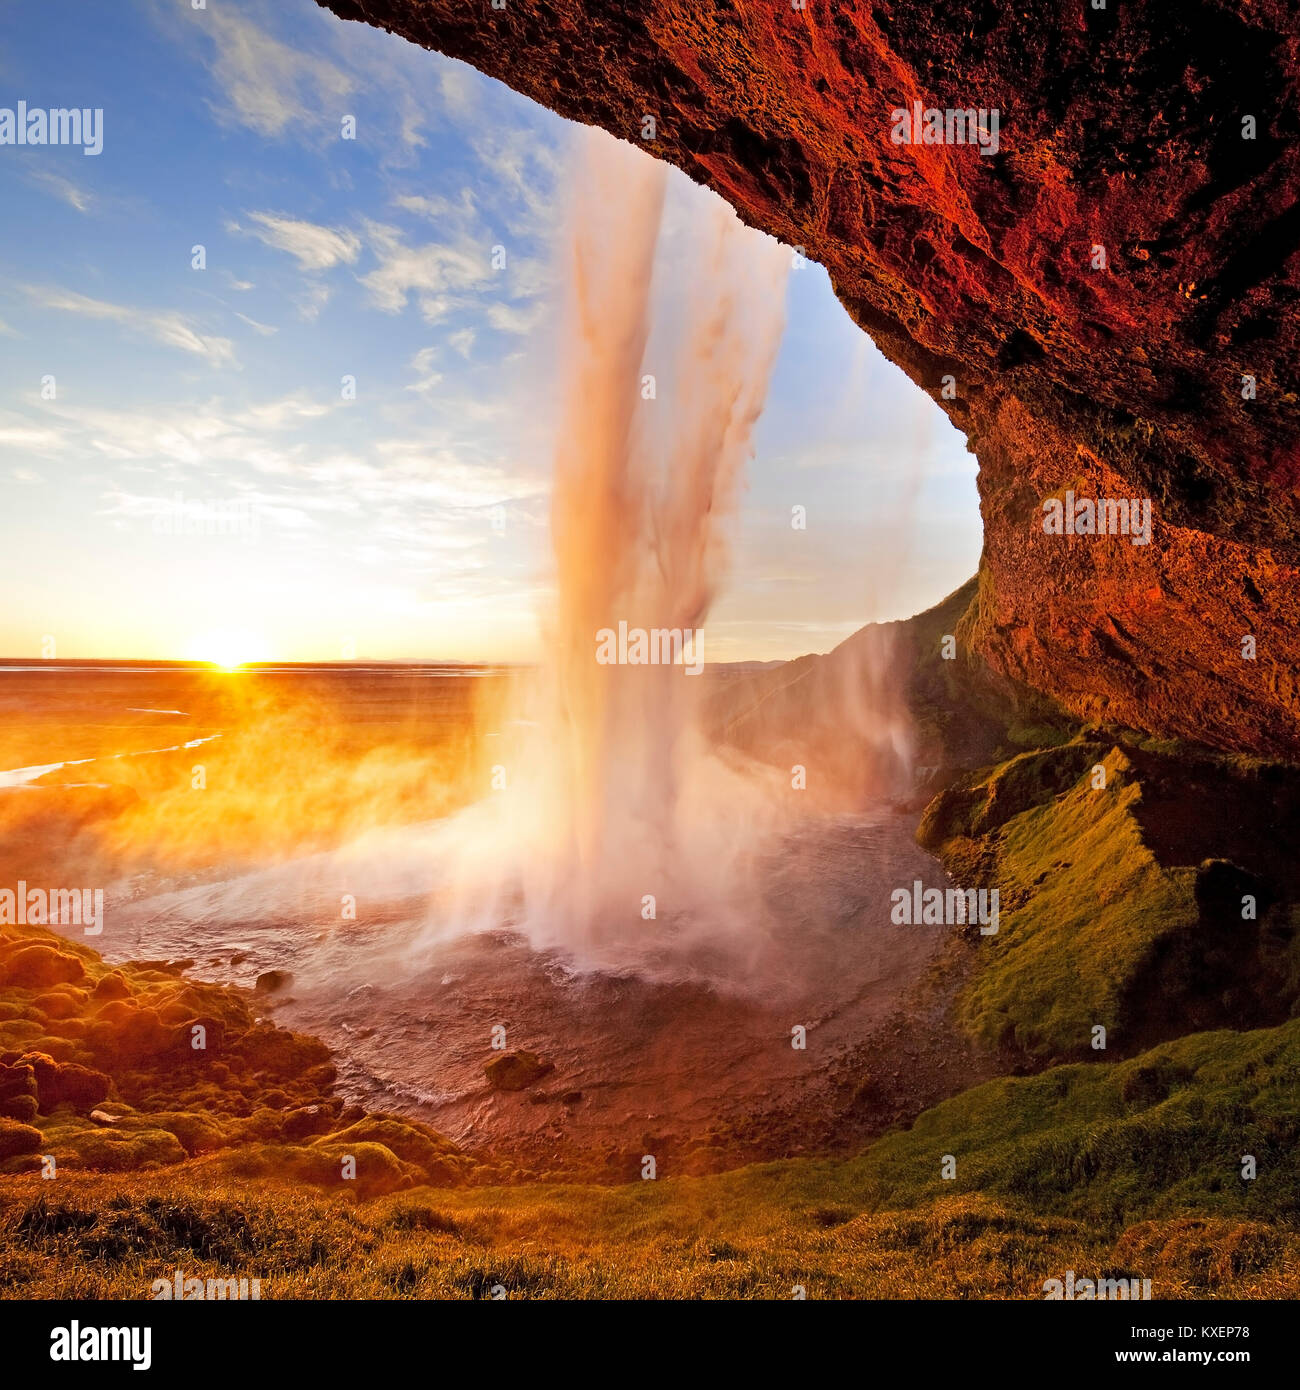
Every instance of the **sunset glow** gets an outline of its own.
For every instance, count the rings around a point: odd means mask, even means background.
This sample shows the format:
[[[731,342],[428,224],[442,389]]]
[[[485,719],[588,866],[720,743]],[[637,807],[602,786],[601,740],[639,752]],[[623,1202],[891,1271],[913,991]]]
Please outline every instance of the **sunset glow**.
[[[270,653],[266,641],[255,634],[239,630],[228,630],[208,633],[194,640],[187,650],[185,659],[209,664],[231,673],[250,664],[270,660]]]

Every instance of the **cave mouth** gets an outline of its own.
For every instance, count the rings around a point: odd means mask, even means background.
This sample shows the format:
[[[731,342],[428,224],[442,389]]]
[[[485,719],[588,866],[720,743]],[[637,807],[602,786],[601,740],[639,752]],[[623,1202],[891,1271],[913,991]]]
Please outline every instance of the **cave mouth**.
[[[736,507],[725,536],[730,552],[707,623],[710,662],[768,663],[831,650],[867,624],[900,621],[932,608],[976,573],[983,545],[976,458],[944,410],[881,351],[841,304],[826,270],[796,248],[785,247],[783,325]],[[673,321],[693,297],[709,293],[707,241],[716,222],[732,217],[729,203],[633,142],[617,142],[630,158],[658,168],[664,180],[664,211],[649,310],[669,331],[652,327],[640,371],[663,368],[684,345],[672,342]],[[571,218],[582,142],[615,143],[612,136],[564,120],[475,70],[433,53],[423,59],[518,112],[541,151],[532,161],[556,172],[547,194],[557,238],[539,251],[562,275],[569,249],[558,244]],[[545,396],[555,398],[555,364],[570,347],[552,301],[540,314],[536,333],[523,344]],[[467,194],[456,186],[457,172],[439,169],[440,195],[449,204]],[[734,309],[742,317],[771,286],[742,288]],[[662,377],[657,382],[661,410],[680,408]],[[496,220],[508,221],[517,189],[508,189]],[[536,416],[561,431],[555,411],[543,407]],[[767,235],[745,228],[740,238],[767,244]],[[478,311],[489,320],[494,308],[486,295]],[[596,202],[611,193],[596,187]],[[694,289],[680,291],[696,275]]]
[[[723,729],[722,753],[698,740],[693,683],[677,672],[595,669],[585,635],[593,588],[635,566],[627,553],[653,533],[656,557],[693,563],[733,472],[753,445],[749,488],[734,520],[736,558],[708,632],[713,664],[745,666],[728,685],[700,681],[701,702],[734,700],[786,652],[761,645],[725,660],[728,626],[751,642],[759,620],[807,645],[834,648],[895,605],[943,597],[951,579],[914,599],[904,584],[909,546],[924,555],[954,475],[971,482],[960,437],[942,438],[939,414],[848,321],[824,273],[736,221],[715,196],[596,132],[575,178],[589,201],[571,215],[570,292],[584,311],[571,362],[543,394],[559,402],[551,523],[557,557],[558,697],[548,704],[548,681],[491,727],[492,791],[445,821],[372,837],[306,863],[295,861],[132,907],[129,920],[142,944],[229,952],[233,978],[290,976],[276,1019],[326,1040],[341,1058],[351,1099],[419,1116],[453,1139],[566,1171],[624,1178],[626,1128],[634,1115],[649,1123],[656,1153],[699,1171],[786,1154],[795,1146],[852,1147],[880,1117],[846,1119],[840,1081],[809,1086],[806,1035],[850,1077],[945,939],[943,928],[897,932],[887,906],[902,884],[939,883],[943,872],[913,841],[913,818],[879,797],[912,763],[900,672],[885,649],[852,647],[805,710],[864,751],[837,752],[793,722],[780,735],[801,739],[814,790],[777,769],[785,754],[772,745],[746,750]],[[528,1104],[483,1086],[484,1019],[499,1019],[518,1068],[536,1069]],[[705,276],[684,290],[691,262],[722,217],[718,273],[736,274],[743,250],[757,253],[734,286],[719,290]],[[635,513],[654,436],[641,415],[668,406],[650,533]],[[769,301],[756,318],[774,345],[750,360],[746,295],[762,282],[786,296],[786,321]],[[332,882],[368,907],[355,926],[328,928]],[[830,815],[826,786],[852,762],[858,780]],[[675,357],[663,327],[679,329],[688,378],[673,392]],[[843,604],[840,628],[823,625],[824,592]],[[628,402],[629,365],[652,389]],[[577,603],[576,642],[565,642],[567,603]],[[807,608],[779,609],[781,592],[804,598]],[[647,591],[636,583],[609,591],[620,601]],[[248,933],[249,904],[257,903],[264,927]],[[554,340],[542,325],[521,350]],[[736,422],[761,419],[752,441]],[[678,471],[699,484],[675,493]],[[658,576],[675,602],[674,574]]]
[[[181,276],[217,269],[238,310],[187,283],[187,317],[134,311],[72,292],[48,296],[42,328],[55,338],[60,314],[83,316],[128,369],[167,348],[203,360],[211,397],[193,410],[194,368],[161,379],[165,409],[134,376],[133,414],[69,406],[65,418],[132,474],[158,470],[198,498],[219,478],[274,536],[238,526],[245,513],[125,494],[116,500],[118,599],[154,623],[131,656],[183,655],[221,670],[144,667],[56,672],[79,731],[77,747],[34,744],[13,761],[26,791],[14,843],[54,863],[65,820],[80,870],[50,869],[50,880],[109,883],[107,958],[182,959],[209,978],[251,989],[280,1022],[311,1030],[334,1047],[350,1098],[420,1114],[454,1137],[529,1156],[554,1139],[556,1163],[580,1168],[625,1145],[630,1115],[655,1116],[660,1153],[703,1147],[708,1168],[859,1137],[833,1088],[809,1092],[807,1050],[791,1045],[794,1028],[844,1057],[866,1046],[925,968],[939,934],[892,932],[887,903],[900,884],[940,877],[896,806],[860,804],[910,761],[899,668],[875,648],[807,686],[824,721],[852,700],[830,742],[754,685],[762,709],[790,715],[772,743],[746,750],[728,717],[719,752],[680,719],[662,749],[644,741],[582,802],[569,835],[561,798],[526,808],[545,837],[560,821],[566,857],[502,874],[503,822],[478,809],[517,784],[526,707],[477,708],[462,688],[490,664],[526,663],[546,543],[557,432],[555,253],[571,128],[493,83],[438,60],[445,126],[405,140],[400,161],[356,161],[346,178],[322,179],[309,150],[244,176]],[[789,658],[841,647],[865,626],[925,609],[973,572],[979,546],[972,463],[945,417],[850,321],[822,269],[740,223],[722,199],[630,145],[623,148],[666,181],[656,288],[668,291],[667,326],[697,307],[683,286],[709,257],[704,224],[747,238],[783,273],[762,309],[786,320],[734,454],[754,454],[727,529],[728,560],[709,628],[708,662],[758,680]],[[486,1041],[504,1019],[511,1047],[542,1051],[563,1085],[525,1107],[483,1090]],[[867,750],[845,812],[826,815],[822,797],[846,731]],[[663,687],[632,673],[617,732],[661,719]],[[125,281],[158,251],[150,225],[106,267]],[[272,119],[241,85],[232,95],[244,124]],[[658,859],[639,860],[640,835],[672,827]],[[595,862],[607,893],[592,912],[573,882],[589,887]],[[691,454],[708,487],[712,431]],[[10,724],[32,681],[8,685]],[[362,59],[382,38],[348,31]],[[57,738],[55,711],[30,738]],[[690,500],[696,516],[711,512],[709,490]],[[126,535],[138,564],[120,565]],[[239,389],[219,373],[240,365]]]

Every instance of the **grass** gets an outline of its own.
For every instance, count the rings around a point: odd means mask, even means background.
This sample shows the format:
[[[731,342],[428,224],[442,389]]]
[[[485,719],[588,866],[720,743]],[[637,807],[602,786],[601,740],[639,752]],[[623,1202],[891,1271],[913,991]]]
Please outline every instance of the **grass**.
[[[425,1187],[370,1200],[285,1182],[222,1180],[192,1163],[159,1175],[68,1175],[55,1185],[24,1176],[0,1184],[0,1294],[6,1297],[137,1298],[181,1268],[189,1278],[259,1278],[264,1298],[478,1298],[495,1296],[538,1298],[791,1298],[800,1286],[809,1298],[1037,1298],[1045,1280],[1071,1269],[1104,1277],[1151,1277],[1156,1297],[1294,1297],[1300,1290],[1300,1236],[1278,1220],[1287,1184],[1262,1176],[1255,1198],[1208,1192],[1158,1168],[1128,1185],[1132,1201],[1072,1201],[1069,1157],[1125,1152],[1105,1138],[1107,1125],[1120,1122],[1130,1063],[983,1087],[929,1113],[911,1134],[893,1135],[852,1161],[790,1160],[702,1178],[667,1178],[615,1187],[531,1184],[450,1190]],[[1205,1087],[1210,1107],[1233,1103],[1226,1093],[1242,1083],[1194,1075],[1188,1089]],[[1119,1193],[1139,1173],[1131,1144],[1127,1167],[1101,1168],[1102,1187]],[[1237,1059],[1242,1067],[1274,1053],[1279,1041],[1248,1035]],[[1285,1071],[1277,1067],[1267,1079],[1268,1107],[1256,1123],[1275,1123]],[[946,1144],[958,1151],[958,1178],[937,1180],[938,1149]],[[1171,1139],[1184,1133],[1177,1110],[1157,1119]],[[1294,1029],[1275,1059],[1295,1067]],[[1199,1041],[1207,1060],[1226,1044],[1218,1037]]]
[[[1123,1061],[1059,1066],[1032,1077],[993,1081],[940,1104],[851,1160],[785,1160],[700,1178],[673,1176],[615,1187],[527,1182],[452,1187],[426,1181],[389,1193],[310,1167],[316,1147],[238,1145],[139,1171],[98,1171],[61,1164],[53,1181],[25,1171],[0,1179],[0,1298],[140,1298],[158,1278],[259,1279],[263,1298],[545,1298],[790,1298],[799,1287],[811,1298],[1032,1298],[1068,1268],[1095,1277],[1152,1279],[1156,1297],[1294,1297],[1300,1293],[1300,1019],[1270,1030],[1193,1034]],[[448,1157],[435,1138],[386,1117],[370,1115],[339,1136],[349,1152],[428,1173]],[[62,1123],[63,1110],[38,1120],[51,1133]],[[1242,1178],[1243,1155],[1254,1156],[1258,1176]],[[941,1176],[946,1154],[956,1159],[952,1178]]]
[[[1198,1034],[1171,1042],[1123,1062],[1063,1065],[1031,1078],[1000,1079],[970,1090],[924,1113],[910,1130],[888,1135],[855,1161],[854,1168],[876,1203],[915,1208],[954,1192],[970,1192],[1111,1229],[1142,1220],[1164,1220],[1191,1214],[1236,1222],[1295,1223],[1300,1217],[1300,1019],[1274,1029]],[[939,1167],[945,1153],[956,1157],[956,1178],[943,1180]],[[1254,1156],[1257,1175],[1250,1181],[1241,1176],[1245,1155]]]

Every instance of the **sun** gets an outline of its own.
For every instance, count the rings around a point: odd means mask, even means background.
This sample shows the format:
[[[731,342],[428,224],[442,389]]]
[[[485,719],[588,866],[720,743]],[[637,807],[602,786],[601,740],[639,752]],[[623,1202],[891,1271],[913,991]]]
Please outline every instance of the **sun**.
[[[227,672],[234,672],[249,664],[266,660],[266,643],[255,634],[244,631],[224,630],[205,634],[191,641],[187,659],[208,664]]]

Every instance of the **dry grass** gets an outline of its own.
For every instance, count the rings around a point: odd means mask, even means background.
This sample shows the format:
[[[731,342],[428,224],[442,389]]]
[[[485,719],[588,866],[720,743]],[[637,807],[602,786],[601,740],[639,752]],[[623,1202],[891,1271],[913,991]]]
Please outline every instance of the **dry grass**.
[[[1044,1280],[1070,1269],[1093,1277],[1151,1277],[1154,1297],[1295,1297],[1300,1288],[1300,1238],[1288,1230],[1253,1223],[1184,1218],[1140,1223],[1115,1235],[1067,1218],[1041,1216],[978,1194],[947,1195],[922,1210],[870,1212],[852,1165],[802,1161],[758,1166],[704,1179],[664,1179],[620,1187],[530,1186],[449,1190],[423,1188],[365,1202],[305,1187],[265,1182],[221,1184],[187,1169],[133,1178],[75,1174],[49,1184],[35,1178],[9,1179],[0,1187],[0,1295],[11,1298],[139,1298],[158,1277],[258,1278],[263,1298],[474,1298],[494,1296],[558,1299],[791,1298],[799,1285],[809,1298],[1039,1298]]]

